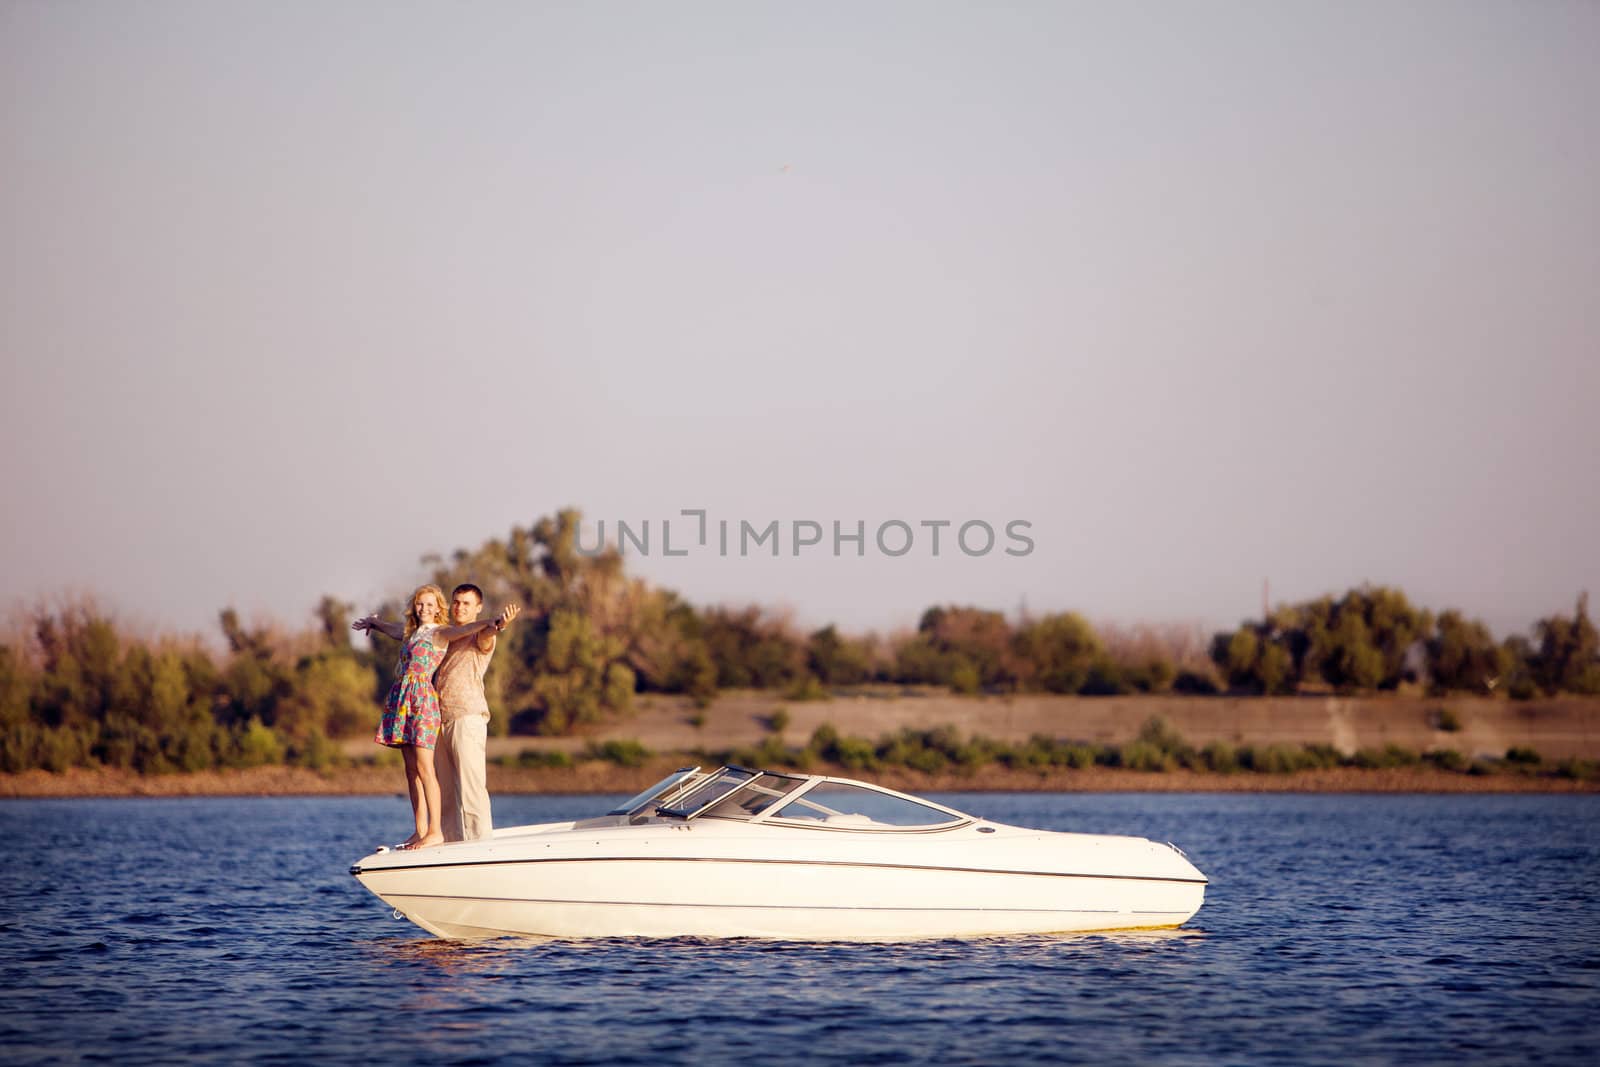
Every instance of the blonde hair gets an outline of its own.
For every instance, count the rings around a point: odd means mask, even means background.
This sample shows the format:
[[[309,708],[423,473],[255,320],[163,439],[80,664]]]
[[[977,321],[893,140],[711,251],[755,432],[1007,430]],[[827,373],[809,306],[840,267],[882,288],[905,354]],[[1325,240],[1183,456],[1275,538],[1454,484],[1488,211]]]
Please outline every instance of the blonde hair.
[[[426,584],[417,588],[411,595],[407,604],[405,634],[408,637],[420,627],[421,623],[415,611],[416,602],[420,596],[426,593],[433,596],[439,609],[439,622],[443,623],[448,617],[448,609],[442,589],[437,584]]]

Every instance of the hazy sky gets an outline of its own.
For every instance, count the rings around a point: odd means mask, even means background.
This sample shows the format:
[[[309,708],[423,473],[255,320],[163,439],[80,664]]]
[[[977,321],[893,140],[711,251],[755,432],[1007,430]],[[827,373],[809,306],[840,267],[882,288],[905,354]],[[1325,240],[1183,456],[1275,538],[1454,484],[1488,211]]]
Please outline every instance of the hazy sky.
[[[594,519],[654,520],[653,552],[629,567],[699,603],[759,601],[853,629],[911,625],[929,603],[1080,610],[1096,620],[1233,622],[1258,612],[1264,577],[1277,601],[1391,582],[1430,608],[1460,607],[1507,633],[1600,588],[1600,3],[907,3],[0,3],[0,350],[4,350],[1,603],[89,590],[129,621],[211,632],[221,606],[300,625],[324,592],[370,606],[415,584],[422,554],[475,546],[570,504]],[[780,559],[716,554],[716,520],[785,523]],[[931,554],[924,520],[988,521],[1001,535],[989,555]],[[679,509],[707,509],[712,543],[680,558],[660,555],[660,520],[675,516],[674,549],[695,530]],[[832,555],[832,522],[867,524],[866,556]],[[886,557],[872,533],[891,518],[913,527],[912,551]],[[792,556],[790,521],[821,523],[824,543]],[[1034,551],[1010,558],[1002,527],[1027,520]]]

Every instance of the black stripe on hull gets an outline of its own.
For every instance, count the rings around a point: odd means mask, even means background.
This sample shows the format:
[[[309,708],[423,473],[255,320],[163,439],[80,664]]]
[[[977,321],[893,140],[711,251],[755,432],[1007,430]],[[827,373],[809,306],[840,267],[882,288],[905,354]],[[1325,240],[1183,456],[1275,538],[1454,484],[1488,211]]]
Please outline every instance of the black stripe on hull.
[[[1208,886],[1209,880],[1156,876],[1008,870],[844,861],[728,858],[713,857],[608,856],[604,857],[560,857],[408,864],[404,866],[363,868],[359,864],[351,865],[351,875],[374,875],[430,869],[558,863],[594,863],[617,862],[718,863],[904,870],[929,872],[987,874],[1041,877],[1154,882]]]

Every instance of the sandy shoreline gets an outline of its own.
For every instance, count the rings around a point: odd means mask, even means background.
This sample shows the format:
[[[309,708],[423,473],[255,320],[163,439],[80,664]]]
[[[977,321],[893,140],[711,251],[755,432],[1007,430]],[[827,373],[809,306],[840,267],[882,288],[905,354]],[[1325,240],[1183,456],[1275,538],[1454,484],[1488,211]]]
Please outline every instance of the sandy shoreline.
[[[968,774],[925,774],[896,767],[865,775],[820,767],[816,771],[866,779],[908,792],[1195,792],[1388,793],[1600,793],[1600,782],[1507,773],[1481,776],[1425,768],[1370,770],[1347,768],[1282,774],[1173,772],[1155,773],[1100,768],[1043,772],[990,767]],[[296,767],[265,767],[246,770],[146,776],[118,771],[73,769],[61,774],[37,771],[0,776],[0,798],[366,795],[396,795],[404,791],[400,768],[354,767],[319,773]],[[658,758],[637,769],[598,761],[583,761],[570,768],[540,769],[489,767],[489,785],[494,794],[611,794],[636,792],[678,765],[678,759]]]

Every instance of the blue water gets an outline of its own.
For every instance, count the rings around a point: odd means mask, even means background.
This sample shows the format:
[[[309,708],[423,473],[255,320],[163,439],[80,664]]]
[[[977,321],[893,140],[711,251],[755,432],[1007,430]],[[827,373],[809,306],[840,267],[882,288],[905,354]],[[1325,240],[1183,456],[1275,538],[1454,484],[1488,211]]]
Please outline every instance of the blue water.
[[[897,1063],[1594,1063],[1600,1031],[1600,796],[976,795],[938,797],[952,806],[1003,821],[1056,829],[1131,833],[1178,842],[1212,879],[1205,907],[1181,932],[849,946],[716,940],[444,943],[399,920],[346,873],[350,861],[404,832],[410,814],[400,798],[0,801],[7,851],[0,880],[0,1062],[334,1062],[719,1064],[732,1062]],[[604,811],[606,797],[504,797],[495,809],[503,826]]]

